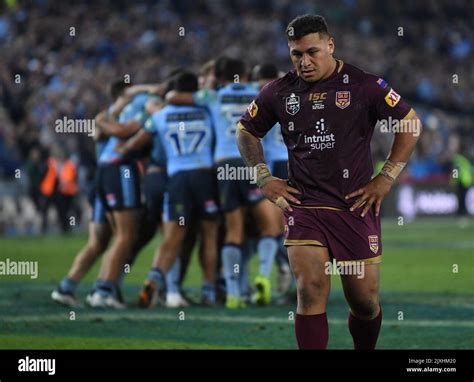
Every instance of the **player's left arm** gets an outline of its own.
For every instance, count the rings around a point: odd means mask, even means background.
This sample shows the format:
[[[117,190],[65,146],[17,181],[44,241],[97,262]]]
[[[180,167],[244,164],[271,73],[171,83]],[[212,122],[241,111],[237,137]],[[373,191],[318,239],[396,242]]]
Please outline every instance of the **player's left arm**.
[[[140,125],[139,121],[134,120],[124,123],[119,123],[113,120],[106,118],[96,118],[96,123],[99,127],[102,135],[109,136],[115,136],[121,139],[125,139],[136,133],[140,129]]]
[[[379,174],[364,186],[346,196],[345,200],[358,197],[350,209],[352,211],[356,209],[364,207],[360,217],[364,217],[369,211],[371,207],[375,204],[375,215],[379,216],[382,201],[390,191],[394,183],[406,165],[415,147],[421,132],[421,122],[413,109],[409,107],[407,103],[401,100],[401,97],[390,88],[385,91],[372,87],[370,90],[375,98],[374,105],[375,112],[379,118],[386,118],[391,117],[394,119],[399,118],[401,128],[395,135],[390,154]]]

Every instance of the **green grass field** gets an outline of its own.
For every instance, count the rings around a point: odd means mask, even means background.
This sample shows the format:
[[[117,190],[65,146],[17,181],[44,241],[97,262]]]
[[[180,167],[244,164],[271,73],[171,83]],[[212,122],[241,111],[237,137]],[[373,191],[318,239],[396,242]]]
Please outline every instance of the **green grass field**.
[[[54,304],[50,299],[50,293],[67,271],[76,253],[85,242],[86,236],[81,235],[66,237],[22,238],[0,238],[0,260],[37,260],[39,264],[39,277],[33,280],[26,276],[0,275],[0,348],[5,349],[207,349],[251,348],[270,349],[296,349],[291,318],[296,304],[275,305],[232,311],[219,307],[215,308],[191,307],[183,309],[167,309],[162,307],[146,312],[132,306],[124,311],[98,311],[85,308],[73,311]],[[456,218],[420,219],[399,227],[396,220],[383,220],[382,302],[384,319],[378,348],[391,349],[474,349],[474,220],[460,222]],[[338,277],[334,275],[328,312],[330,327],[329,348],[349,349],[352,345],[346,322],[347,312]],[[153,251],[160,239],[156,238],[140,255],[125,283],[125,297],[128,302],[134,301],[151,262]],[[184,287],[191,295],[199,290],[200,274],[195,255]],[[81,285],[78,294],[81,298],[85,297],[98,271],[97,264]],[[255,257],[252,261],[252,269],[256,270],[257,262]]]

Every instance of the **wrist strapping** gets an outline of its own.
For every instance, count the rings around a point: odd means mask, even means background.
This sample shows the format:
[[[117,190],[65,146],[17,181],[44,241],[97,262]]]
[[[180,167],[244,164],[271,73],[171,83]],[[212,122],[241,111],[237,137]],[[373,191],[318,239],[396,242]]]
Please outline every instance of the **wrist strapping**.
[[[261,188],[274,179],[268,167],[265,163],[260,163],[255,166],[256,174],[256,183],[259,188]]]
[[[395,181],[402,171],[406,165],[406,162],[401,162],[393,161],[389,159],[387,159],[384,164],[381,171],[380,170],[380,174],[388,178],[393,182]]]

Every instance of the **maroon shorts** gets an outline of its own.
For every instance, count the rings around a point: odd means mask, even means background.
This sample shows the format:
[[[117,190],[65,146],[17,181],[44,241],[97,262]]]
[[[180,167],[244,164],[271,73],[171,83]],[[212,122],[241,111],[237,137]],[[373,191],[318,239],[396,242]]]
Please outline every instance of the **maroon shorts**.
[[[293,212],[285,212],[285,246],[316,246],[327,247],[331,257],[338,261],[363,261],[367,263],[380,263],[382,250],[380,216],[376,218],[374,208],[369,211],[364,218],[360,217],[361,209],[353,212],[327,207],[298,207],[292,206]]]

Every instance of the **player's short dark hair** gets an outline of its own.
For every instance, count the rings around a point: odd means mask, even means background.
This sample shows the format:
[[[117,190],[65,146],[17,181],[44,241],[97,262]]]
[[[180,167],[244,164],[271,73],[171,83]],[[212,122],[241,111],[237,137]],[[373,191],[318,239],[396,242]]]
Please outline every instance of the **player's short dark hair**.
[[[234,76],[237,75],[242,76],[246,74],[246,65],[242,60],[225,56],[220,56],[222,57],[217,58],[215,64],[215,75],[218,80],[230,81],[234,81]]]
[[[123,79],[114,82],[110,85],[110,89],[109,92],[111,96],[114,100],[121,96],[127,87],[129,87],[133,84],[129,83],[126,83]]]
[[[288,25],[286,29],[286,34],[289,41],[295,41],[300,39],[306,35],[313,33],[318,33],[323,34],[329,36],[328,26],[323,16],[308,14],[304,14],[306,15],[299,16],[292,20]]]
[[[214,73],[216,78],[220,80],[221,79],[223,78],[223,73],[227,64],[227,62],[230,58],[226,56],[220,56],[215,60]]]
[[[278,74],[279,74],[277,66],[272,63],[264,63],[257,68],[255,75],[255,80],[270,79],[274,79],[278,78]]]
[[[169,91],[174,90],[175,86],[175,81],[178,76],[186,71],[183,67],[175,67],[163,78],[165,78],[164,82],[166,83],[164,94],[168,93]]]
[[[198,90],[198,80],[197,76],[193,73],[188,71],[183,71],[176,75],[171,84],[172,89],[181,92],[194,92]]]

